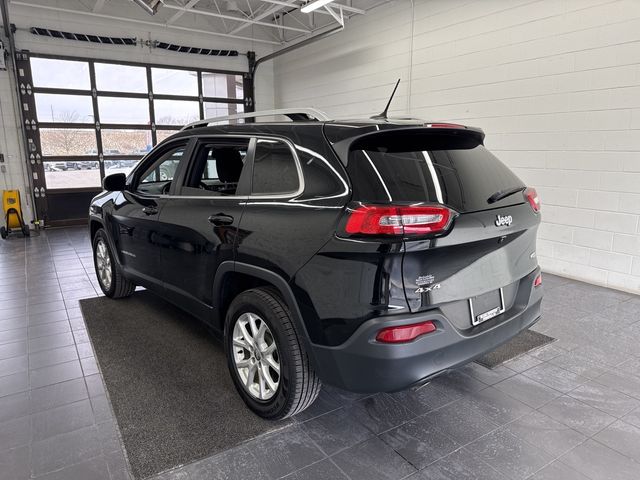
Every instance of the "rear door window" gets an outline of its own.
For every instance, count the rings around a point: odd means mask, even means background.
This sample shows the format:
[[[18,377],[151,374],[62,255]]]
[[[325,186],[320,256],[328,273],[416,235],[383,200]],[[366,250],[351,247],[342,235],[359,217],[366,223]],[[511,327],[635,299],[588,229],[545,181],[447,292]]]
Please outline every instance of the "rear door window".
[[[489,203],[488,198],[498,191],[524,186],[521,180],[483,146],[479,145],[474,148],[464,149],[393,151],[381,147],[352,151],[347,168],[353,186],[354,200],[374,203],[409,202],[424,202],[445,204],[460,212],[470,212],[516,204],[524,201],[522,195],[512,195],[494,203]]]
[[[267,139],[258,139],[256,143],[253,166],[252,195],[282,195],[291,194],[299,190],[300,184],[299,174],[295,158],[289,145],[282,141]]]

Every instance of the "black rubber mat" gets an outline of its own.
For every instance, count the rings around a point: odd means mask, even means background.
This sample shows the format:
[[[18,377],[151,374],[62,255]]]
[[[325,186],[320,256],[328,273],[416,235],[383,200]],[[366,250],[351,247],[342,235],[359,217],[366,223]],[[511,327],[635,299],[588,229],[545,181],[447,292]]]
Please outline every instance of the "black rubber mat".
[[[80,304],[113,407],[134,476],[144,478],[178,465],[187,463],[217,453],[268,431],[280,428],[289,422],[267,422],[248,410],[236,391],[228,372],[222,344],[212,336],[197,320],[147,291],[138,291],[129,299],[114,300],[103,297],[81,300]]]
[[[494,368],[509,360],[513,359],[527,352],[557,340],[556,339],[532,330],[525,330],[519,334],[508,342],[499,347],[493,351],[483,356],[476,359],[476,362],[488,368]]]

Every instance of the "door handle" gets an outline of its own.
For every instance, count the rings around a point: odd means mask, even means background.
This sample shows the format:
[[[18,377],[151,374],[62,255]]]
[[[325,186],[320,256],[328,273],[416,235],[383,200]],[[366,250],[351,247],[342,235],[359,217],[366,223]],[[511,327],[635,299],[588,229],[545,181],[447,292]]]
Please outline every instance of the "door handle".
[[[232,216],[227,215],[223,214],[214,214],[216,215],[211,215],[208,219],[208,221],[214,225],[219,226],[230,225],[232,224],[234,220]]]
[[[158,208],[154,206],[149,206],[147,207],[143,207],[141,211],[147,215],[154,215],[158,213]]]

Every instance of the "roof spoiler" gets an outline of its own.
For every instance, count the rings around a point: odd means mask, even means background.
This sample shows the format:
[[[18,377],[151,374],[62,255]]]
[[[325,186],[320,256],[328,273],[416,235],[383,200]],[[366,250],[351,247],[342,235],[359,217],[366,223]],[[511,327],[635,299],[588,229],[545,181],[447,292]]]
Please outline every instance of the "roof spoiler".
[[[397,151],[411,151],[411,149],[439,150],[455,148],[466,149],[471,149],[483,144],[485,135],[482,129],[473,127],[467,127],[462,125],[443,123],[427,123],[419,127],[414,126],[377,130],[345,139],[333,144],[333,148],[345,166],[348,162],[349,152],[354,149],[365,148],[374,148],[381,142],[385,142],[385,147],[390,147],[392,152],[395,144]],[[428,146],[420,145],[428,139],[432,143]]]

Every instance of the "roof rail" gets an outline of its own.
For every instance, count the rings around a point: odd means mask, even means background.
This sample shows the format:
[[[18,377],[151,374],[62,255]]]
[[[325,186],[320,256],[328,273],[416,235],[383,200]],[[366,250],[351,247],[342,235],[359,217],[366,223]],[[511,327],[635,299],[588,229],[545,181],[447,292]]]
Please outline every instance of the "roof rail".
[[[205,126],[210,124],[223,122],[231,120],[243,119],[282,115],[287,117],[294,121],[329,121],[330,119],[327,114],[319,110],[312,108],[291,108],[289,109],[278,109],[244,113],[218,117],[214,117],[196,121],[185,125],[181,130]]]

